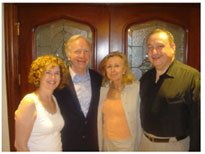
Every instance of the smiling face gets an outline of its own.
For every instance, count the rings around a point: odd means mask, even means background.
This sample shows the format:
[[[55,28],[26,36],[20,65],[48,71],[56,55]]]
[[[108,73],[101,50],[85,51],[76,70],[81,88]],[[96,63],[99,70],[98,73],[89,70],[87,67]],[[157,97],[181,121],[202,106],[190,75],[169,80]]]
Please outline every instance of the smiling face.
[[[105,68],[108,79],[113,80],[111,81],[120,83],[122,80],[123,72],[124,74],[125,70],[124,64],[121,58],[117,56],[113,56],[115,57],[110,57],[107,61]]]
[[[165,32],[159,32],[151,35],[147,41],[147,46],[148,56],[149,60],[156,69],[162,70],[168,68],[170,64],[171,64],[175,57],[175,45],[174,43],[170,44],[168,37]]]
[[[68,58],[71,62],[71,67],[75,73],[80,74],[84,74],[86,71],[88,65],[90,61],[91,51],[90,45],[82,38],[78,38],[80,39],[75,40],[72,42],[71,42],[69,47],[70,49],[70,53]]]
[[[41,87],[52,90],[53,91],[57,88],[59,84],[61,79],[60,68],[61,67],[57,66],[51,68],[48,66],[47,66],[45,71],[43,72],[40,82],[40,87]]]

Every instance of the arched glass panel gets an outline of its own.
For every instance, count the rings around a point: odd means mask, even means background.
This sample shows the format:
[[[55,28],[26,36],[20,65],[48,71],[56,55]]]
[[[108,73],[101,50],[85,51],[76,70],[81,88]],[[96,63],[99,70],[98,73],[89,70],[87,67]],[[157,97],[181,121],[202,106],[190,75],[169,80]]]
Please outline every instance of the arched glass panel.
[[[128,50],[127,48],[128,53],[127,54],[130,66],[132,71],[135,75],[137,79],[140,79],[143,74],[144,73],[152,67],[152,66],[148,59],[147,54],[145,40],[148,34],[153,30],[157,28],[160,28],[165,29],[169,31],[173,34],[175,40],[176,46],[176,57],[179,61],[184,62],[184,50],[185,33],[184,29],[178,26],[159,21],[152,21],[144,23],[133,25],[128,29]]]
[[[78,34],[80,34],[84,36],[89,39],[92,44],[92,32],[90,28],[86,25],[80,24],[72,21],[64,20],[60,20],[46,25],[42,25],[37,28],[36,31],[36,56],[38,57],[47,54],[52,54],[57,56],[61,58],[68,64],[66,56],[64,52],[63,46],[66,41],[72,36]]]

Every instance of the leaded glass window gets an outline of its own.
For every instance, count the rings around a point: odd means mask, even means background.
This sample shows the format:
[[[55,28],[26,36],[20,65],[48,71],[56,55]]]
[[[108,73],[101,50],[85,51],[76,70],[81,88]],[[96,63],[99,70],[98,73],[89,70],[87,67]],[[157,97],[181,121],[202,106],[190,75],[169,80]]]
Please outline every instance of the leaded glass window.
[[[80,24],[72,21],[64,20],[58,20],[58,21],[48,24],[39,26],[36,30],[36,53],[36,57],[38,57],[47,54],[52,54],[61,58],[68,64],[66,56],[64,52],[64,43],[72,36],[78,34],[82,35],[89,39],[92,44],[92,32],[90,28],[86,25]]]
[[[140,79],[143,74],[144,73],[152,67],[152,66],[148,59],[147,55],[146,44],[145,40],[148,34],[153,30],[157,28],[160,28],[165,29],[169,31],[173,34],[175,40],[176,48],[176,54],[175,56],[179,61],[184,62],[184,50],[185,33],[184,29],[178,26],[159,21],[150,21],[152,22],[148,22],[140,24],[132,25],[128,30],[128,45],[127,54],[130,66],[132,71],[135,75],[137,79]]]

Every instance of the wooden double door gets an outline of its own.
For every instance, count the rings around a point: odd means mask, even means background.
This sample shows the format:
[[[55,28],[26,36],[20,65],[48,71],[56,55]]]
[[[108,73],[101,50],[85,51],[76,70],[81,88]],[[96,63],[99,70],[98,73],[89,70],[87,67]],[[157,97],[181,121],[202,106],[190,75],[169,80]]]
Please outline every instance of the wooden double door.
[[[123,4],[117,3],[55,3],[5,3],[4,6],[5,30],[5,40],[7,87],[8,110],[11,151],[14,151],[14,112],[23,96],[33,90],[32,86],[28,84],[27,78],[31,63],[34,58],[36,58],[36,52],[35,31],[39,26],[62,19],[69,20],[87,25],[92,29],[93,45],[93,51],[92,68],[98,70],[98,66],[103,57],[112,51],[120,51],[127,54],[127,30],[131,25],[138,24],[154,20],[162,21],[182,27],[185,31],[185,63],[196,68],[196,69],[200,70],[200,3],[127,3]]]

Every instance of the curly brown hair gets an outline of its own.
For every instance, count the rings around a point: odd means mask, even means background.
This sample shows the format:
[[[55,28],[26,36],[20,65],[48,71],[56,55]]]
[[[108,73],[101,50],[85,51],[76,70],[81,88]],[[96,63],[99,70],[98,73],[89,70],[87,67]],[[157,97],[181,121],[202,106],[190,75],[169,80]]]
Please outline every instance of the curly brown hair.
[[[112,52],[105,57],[104,58],[101,62],[99,68],[100,71],[103,77],[102,85],[104,86],[110,81],[106,74],[106,64],[109,58],[114,57],[116,56],[121,58],[123,62],[124,66],[126,69],[125,74],[123,74],[122,81],[123,84],[125,85],[130,84],[137,79],[135,78],[134,74],[130,71],[128,60],[126,56],[126,55],[123,54],[118,51],[114,51],[116,52]]]
[[[60,68],[61,79],[60,83],[58,87],[58,89],[61,89],[67,84],[68,80],[68,69],[64,61],[60,58],[53,55],[44,55],[37,58],[37,59],[32,62],[30,70],[28,77],[28,79],[29,83],[33,84],[37,87],[41,86],[40,85],[40,80],[45,70],[46,72],[47,65],[51,69],[56,66],[59,66]]]

